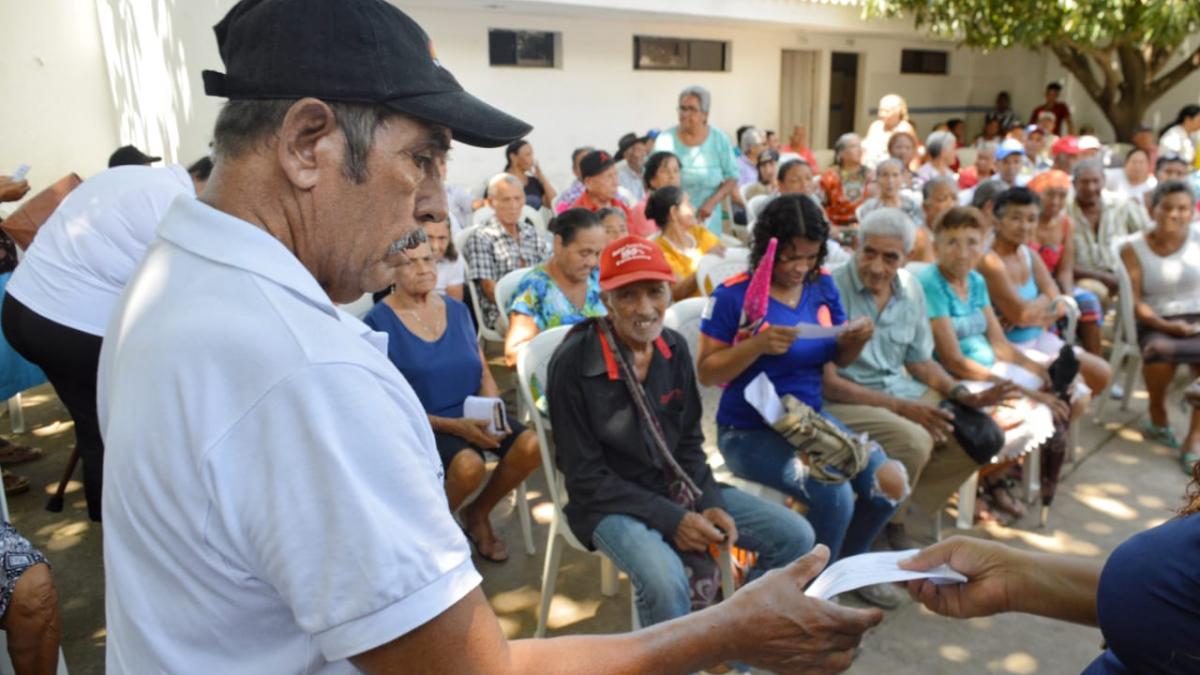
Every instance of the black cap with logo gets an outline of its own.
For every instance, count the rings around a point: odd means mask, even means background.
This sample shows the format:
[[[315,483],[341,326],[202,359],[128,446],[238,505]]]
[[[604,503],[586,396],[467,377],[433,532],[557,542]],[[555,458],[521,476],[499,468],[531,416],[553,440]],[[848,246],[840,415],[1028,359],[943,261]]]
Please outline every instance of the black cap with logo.
[[[426,122],[449,127],[455,140],[479,147],[498,147],[528,134],[533,127],[467,93],[448,70],[440,64],[428,35],[414,20],[384,0],[240,0],[214,28],[220,54],[228,72],[203,71],[206,94],[233,99],[289,99],[309,96],[332,102],[378,103]]]
[[[579,162],[581,179],[589,178],[600,174],[616,163],[610,154],[602,150],[598,150],[587,153]]]

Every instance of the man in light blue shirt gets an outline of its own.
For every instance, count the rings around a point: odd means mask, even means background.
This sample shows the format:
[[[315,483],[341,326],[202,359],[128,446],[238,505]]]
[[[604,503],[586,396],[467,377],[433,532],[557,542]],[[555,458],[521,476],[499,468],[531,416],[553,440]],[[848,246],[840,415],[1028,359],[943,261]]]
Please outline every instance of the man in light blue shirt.
[[[857,432],[865,432],[881,444],[889,456],[905,464],[913,490],[910,501],[926,514],[936,514],[944,502],[980,466],[963,449],[953,435],[952,415],[936,407],[945,397],[975,408],[993,404],[1006,388],[996,386],[984,393],[971,394],[963,384],[954,380],[933,358],[933,338],[921,283],[903,267],[916,235],[907,216],[897,209],[886,208],[870,213],[860,224],[861,245],[853,259],[831,272],[849,321],[864,315],[875,322],[875,334],[855,362],[844,369],[827,366],[823,383],[826,410]],[[890,545],[897,550],[914,546],[904,529],[905,510],[900,510],[885,532]]]

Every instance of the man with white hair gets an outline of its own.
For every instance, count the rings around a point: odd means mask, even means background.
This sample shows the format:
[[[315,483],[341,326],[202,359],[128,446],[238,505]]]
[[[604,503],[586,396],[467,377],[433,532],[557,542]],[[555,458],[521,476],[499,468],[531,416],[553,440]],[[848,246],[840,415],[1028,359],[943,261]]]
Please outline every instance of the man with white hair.
[[[522,212],[525,204],[524,189],[516,177],[508,173],[494,175],[488,184],[488,203],[495,213],[484,225],[476,229],[467,239],[463,253],[466,260],[470,282],[477,284],[478,295],[485,324],[494,328],[502,310],[494,302],[495,284],[506,274],[514,270],[535,265],[546,261],[552,253],[552,242],[548,235],[538,229]]]
[[[952,415],[937,405],[946,398],[977,409],[995,403],[1011,391],[1001,385],[973,395],[964,384],[953,379],[933,357],[933,338],[921,283],[903,267],[916,239],[911,223],[902,211],[885,207],[867,215],[860,224],[861,243],[852,260],[832,272],[849,320],[865,316],[875,321],[876,331],[856,362],[845,368],[827,366],[823,382],[826,410],[856,432],[866,433],[907,469],[912,492],[910,502],[926,515],[937,513],[943,503],[979,466],[953,435]],[[891,547],[904,550],[915,546],[904,529],[905,511],[900,510],[884,532]],[[874,587],[875,594],[889,594],[890,589]]]

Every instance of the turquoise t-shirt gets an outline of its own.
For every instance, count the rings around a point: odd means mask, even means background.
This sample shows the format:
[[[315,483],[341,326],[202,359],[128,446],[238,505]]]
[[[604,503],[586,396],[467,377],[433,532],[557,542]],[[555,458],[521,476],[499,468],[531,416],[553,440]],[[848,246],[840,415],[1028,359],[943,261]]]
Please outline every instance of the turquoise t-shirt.
[[[728,136],[722,130],[710,125],[708,135],[704,142],[697,146],[687,146],[680,142],[676,135],[678,127],[673,127],[656,136],[654,151],[670,152],[676,155],[680,164],[681,187],[689,195],[693,208],[698,209],[716,190],[722,182],[740,177],[732,145]],[[717,236],[721,235],[724,216],[722,204],[718,204],[704,225]]]
[[[986,336],[987,322],[983,309],[991,305],[985,280],[980,273],[974,270],[970,271],[968,278],[968,298],[964,300],[954,292],[936,264],[932,264],[921,270],[917,275],[924,289],[929,320],[944,317],[950,318],[963,355],[979,364],[990,368],[996,360],[994,351]]]

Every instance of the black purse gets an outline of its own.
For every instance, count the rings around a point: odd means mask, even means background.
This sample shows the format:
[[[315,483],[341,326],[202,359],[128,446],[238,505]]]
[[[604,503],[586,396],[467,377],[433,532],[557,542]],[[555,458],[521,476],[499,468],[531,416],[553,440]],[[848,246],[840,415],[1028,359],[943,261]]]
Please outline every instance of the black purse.
[[[1005,436],[997,423],[986,413],[953,400],[946,399],[941,402],[938,407],[955,415],[952,423],[954,436],[966,453],[979,465],[986,465],[997,455],[1004,446]]]

